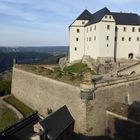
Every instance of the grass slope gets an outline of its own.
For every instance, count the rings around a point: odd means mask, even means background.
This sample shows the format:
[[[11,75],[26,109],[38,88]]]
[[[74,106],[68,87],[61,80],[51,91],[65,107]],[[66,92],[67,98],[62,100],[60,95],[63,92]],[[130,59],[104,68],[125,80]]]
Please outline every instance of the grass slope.
[[[0,108],[0,131],[1,131],[5,128],[12,125],[13,124],[18,121],[18,118],[15,112],[14,112],[10,109],[5,106],[4,106]]]
[[[30,107],[29,107],[17,99],[12,95],[13,96],[10,96],[4,99],[4,101],[5,101],[10,104],[14,106],[18,111],[22,113],[24,117],[34,112],[33,111]]]
[[[86,64],[81,63],[78,63],[74,64],[70,66],[64,68],[64,72],[77,73],[81,73],[86,71],[90,69],[89,68]]]

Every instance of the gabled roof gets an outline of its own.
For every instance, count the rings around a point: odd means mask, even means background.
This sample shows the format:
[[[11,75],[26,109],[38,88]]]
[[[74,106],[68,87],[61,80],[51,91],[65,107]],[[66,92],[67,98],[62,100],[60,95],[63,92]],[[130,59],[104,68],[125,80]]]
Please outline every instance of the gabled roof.
[[[121,13],[114,12],[110,12],[106,7],[98,11],[93,14],[91,14],[88,10],[84,10],[83,13],[75,20],[89,20],[89,22],[84,26],[86,26],[96,23],[100,22],[105,15],[111,15],[113,16],[115,21],[117,25],[140,25],[140,16],[134,13],[125,13],[119,12]]]
[[[86,8],[82,13],[76,20],[90,20],[90,19],[92,15]]]
[[[92,15],[89,22],[88,21],[87,25],[95,24],[94,23],[100,22],[105,15],[111,15],[111,13],[106,7],[102,9],[93,14]]]
[[[48,138],[50,139],[54,139],[56,138],[61,134],[62,134],[63,131],[67,129],[70,125],[74,123],[74,120],[69,111],[67,107],[65,106],[67,105],[63,106],[63,107],[59,109],[55,112],[51,114],[47,117],[44,120],[40,121],[40,125],[42,126],[46,133]]]

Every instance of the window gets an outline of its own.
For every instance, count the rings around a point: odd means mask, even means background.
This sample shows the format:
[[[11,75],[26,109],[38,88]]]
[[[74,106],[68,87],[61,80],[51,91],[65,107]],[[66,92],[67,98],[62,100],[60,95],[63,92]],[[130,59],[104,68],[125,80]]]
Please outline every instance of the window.
[[[129,41],[131,41],[131,37],[129,37]]]
[[[89,41],[93,40],[91,39],[93,38],[89,37]]]
[[[79,38],[76,38],[76,41],[79,41]]]
[[[77,47],[75,47],[75,51],[77,51]]]
[[[96,30],[96,24],[94,27],[94,30]]]
[[[111,16],[108,17],[111,19]]]
[[[83,21],[82,24],[85,24],[85,21]]]
[[[117,41],[117,37],[115,37],[115,41]]]
[[[107,29],[109,30],[110,29],[110,25],[107,25]]]
[[[124,41],[124,37],[122,37],[122,41]]]
[[[105,19],[107,19],[107,16],[105,16]]]
[[[125,96],[124,100],[126,105],[127,103],[128,105],[129,100],[128,102],[128,96]]]
[[[77,33],[81,32],[80,31],[80,29],[77,29]]]
[[[139,31],[140,33],[140,29],[139,27]]]
[[[88,29],[87,27],[87,31],[88,33]]]
[[[126,27],[124,27],[124,33],[126,31]]]
[[[116,33],[118,30],[118,28],[116,26],[115,29]]]
[[[132,27],[132,32],[135,32],[135,27]]]
[[[94,36],[94,42],[96,40],[96,36]]]
[[[140,38],[138,37],[137,36],[137,41],[140,41]]]
[[[109,44],[107,44],[107,47],[109,47]]]
[[[108,37],[107,35],[106,40],[109,40],[109,36]]]
[[[92,27],[90,27],[90,31],[92,31]]]
[[[134,55],[133,53],[129,53],[128,56],[129,59],[133,59]]]

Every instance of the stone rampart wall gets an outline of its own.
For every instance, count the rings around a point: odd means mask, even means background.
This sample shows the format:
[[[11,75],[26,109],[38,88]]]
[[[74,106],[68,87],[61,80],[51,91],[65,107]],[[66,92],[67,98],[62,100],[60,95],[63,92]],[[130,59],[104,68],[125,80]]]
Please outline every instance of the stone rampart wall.
[[[64,105],[67,105],[72,115],[76,121],[75,128],[76,131],[84,133],[86,128],[85,115],[86,110],[85,103],[81,101],[80,96],[80,88],[54,80],[44,77],[37,75],[15,68],[13,68],[12,85],[12,93],[15,96],[20,100],[34,109],[40,111],[38,112],[44,116],[46,116],[47,112],[47,109],[51,108],[54,111],[58,109]]]

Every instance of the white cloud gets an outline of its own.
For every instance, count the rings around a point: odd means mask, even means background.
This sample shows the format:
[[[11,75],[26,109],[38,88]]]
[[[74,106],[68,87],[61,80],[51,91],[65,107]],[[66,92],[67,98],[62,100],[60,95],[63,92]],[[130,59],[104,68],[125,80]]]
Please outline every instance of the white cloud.
[[[11,16],[14,16],[19,17],[25,20],[32,21],[38,20],[37,19],[37,17],[33,15],[22,11],[16,8],[9,6],[5,4],[0,3],[0,13],[3,14]]]

